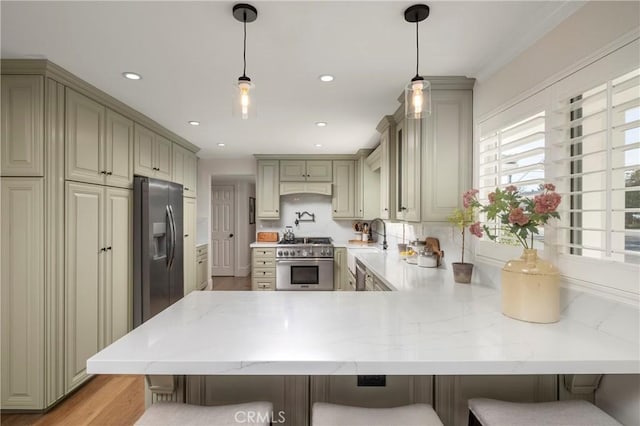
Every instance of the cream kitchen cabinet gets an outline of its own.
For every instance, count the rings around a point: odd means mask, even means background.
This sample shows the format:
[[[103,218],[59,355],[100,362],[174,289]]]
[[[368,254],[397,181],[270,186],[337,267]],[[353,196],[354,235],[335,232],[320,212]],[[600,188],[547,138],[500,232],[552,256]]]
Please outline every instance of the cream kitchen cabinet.
[[[347,262],[347,249],[339,247],[334,249],[334,291],[347,291],[351,290],[349,283],[349,278],[348,276],[349,272]]]
[[[256,214],[257,218],[268,220],[279,219],[280,215],[280,200],[279,187],[280,183],[279,160],[258,160],[258,170],[256,190],[256,205],[257,210]]]
[[[173,182],[175,182],[183,185],[184,190],[183,195],[186,197],[196,197],[197,167],[197,159],[196,155],[185,149],[175,144],[173,146],[173,158],[172,162],[173,170],[172,176]]]
[[[354,213],[356,218],[372,219],[379,216],[380,204],[380,175],[372,170],[367,161],[367,156],[371,150],[361,150],[359,158],[354,162],[355,166],[355,175],[354,186],[355,202]]]
[[[252,290],[257,291],[268,291],[276,289],[276,266],[275,262],[276,250],[275,248],[252,248],[252,262],[251,266],[252,272]]]
[[[66,358],[65,390],[70,391],[82,383],[88,377],[86,371],[86,360],[115,339],[129,331],[131,322],[132,256],[130,243],[132,236],[131,191],[128,190],[81,183],[67,182],[65,186],[66,200],[65,274],[66,280],[65,300],[66,312],[65,318]]]
[[[396,132],[395,123],[392,116],[385,116],[377,126],[377,130],[381,133],[380,140],[380,202],[379,217],[388,220],[395,219],[395,215],[397,210],[395,205],[396,197]]]
[[[421,219],[421,193],[420,189],[421,181],[421,136],[424,125],[425,119],[418,120],[402,118],[400,122],[396,124],[396,176],[397,188],[396,186],[397,202],[396,218],[402,220],[413,222],[419,222]]]
[[[1,226],[1,281],[1,349],[2,353],[1,404],[2,408],[29,409],[41,409],[44,402],[45,327],[44,314],[45,301],[44,266],[44,178],[3,178],[1,185],[1,201],[2,205]]]
[[[65,114],[66,119],[65,134],[65,155],[66,163],[65,178],[69,180],[90,183],[131,188],[133,180],[133,122],[119,114],[106,108],[93,100],[72,90],[67,87]]]
[[[183,197],[183,230],[184,234],[183,238],[184,262],[183,260],[184,284],[184,294],[185,296],[198,288],[198,283],[196,275],[197,268],[196,257],[195,233],[196,211],[196,202],[195,198]]]
[[[472,90],[433,90],[432,95],[432,113],[426,120],[426,124],[422,147],[422,221],[444,221],[454,208],[461,207],[461,194],[472,186]]]
[[[197,287],[199,290],[203,290],[207,287],[208,283],[209,276],[208,269],[208,244],[203,244],[196,247],[196,259],[197,265],[196,269]]]
[[[172,142],[152,131],[136,123],[134,127],[134,174],[166,180],[171,180],[172,166]]]
[[[333,162],[333,176],[332,217],[335,219],[347,219],[356,217],[355,212],[356,205],[355,198],[355,160],[337,160]]]
[[[1,133],[0,172],[1,176],[44,176],[44,91],[43,76],[3,75],[1,81]]]
[[[306,181],[311,182],[332,182],[332,160],[280,160],[280,182],[287,182]]]

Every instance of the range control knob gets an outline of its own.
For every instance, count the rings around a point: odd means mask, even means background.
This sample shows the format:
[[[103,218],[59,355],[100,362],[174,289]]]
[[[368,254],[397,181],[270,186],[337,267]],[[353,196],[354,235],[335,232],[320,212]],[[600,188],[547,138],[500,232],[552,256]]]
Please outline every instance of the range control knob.
[[[307,256],[308,254],[307,250],[306,249],[302,251],[302,256]]]
[[[282,251],[278,251],[277,255],[278,253],[278,256],[282,256],[283,254],[283,252]]]
[[[284,253],[284,256],[288,256],[289,254],[290,253],[286,250],[282,253]]]
[[[301,254],[301,250],[299,249],[297,249],[296,252],[297,255],[300,255]],[[293,252],[292,253],[293,255]]]

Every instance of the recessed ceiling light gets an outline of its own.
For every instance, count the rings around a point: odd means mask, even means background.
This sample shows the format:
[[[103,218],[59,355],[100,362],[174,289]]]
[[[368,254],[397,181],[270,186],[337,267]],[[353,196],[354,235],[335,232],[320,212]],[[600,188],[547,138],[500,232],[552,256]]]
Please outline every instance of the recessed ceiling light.
[[[133,72],[124,72],[122,75],[126,78],[132,80],[139,80],[142,78],[141,75]]]
[[[320,127],[324,127],[327,126],[327,123],[325,122],[316,122],[316,124],[315,122],[316,126]]]
[[[200,122],[198,121],[189,121],[188,123],[193,126],[199,126],[200,124]]]
[[[322,144],[315,144],[314,146],[317,148],[321,148],[322,146]]]
[[[324,75],[320,75],[319,78],[322,82],[330,82],[334,80],[334,76],[333,75],[325,74]]]
[[[217,146],[219,147],[223,147],[226,145],[223,143],[218,143]]]

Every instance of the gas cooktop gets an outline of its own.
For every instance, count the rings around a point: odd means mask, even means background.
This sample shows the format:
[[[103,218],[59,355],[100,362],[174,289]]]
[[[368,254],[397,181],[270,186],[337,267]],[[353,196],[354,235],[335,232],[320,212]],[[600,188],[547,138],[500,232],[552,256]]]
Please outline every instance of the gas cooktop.
[[[298,237],[291,240],[281,240],[277,243],[280,245],[331,245],[332,242],[331,238],[325,237]]]

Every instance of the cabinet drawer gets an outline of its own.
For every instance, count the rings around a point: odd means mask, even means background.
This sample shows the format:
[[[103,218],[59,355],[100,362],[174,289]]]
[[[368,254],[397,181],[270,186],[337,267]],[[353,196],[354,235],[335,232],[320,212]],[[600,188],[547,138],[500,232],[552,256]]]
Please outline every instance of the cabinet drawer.
[[[274,278],[275,280],[276,272],[275,268],[253,268],[253,271],[252,276],[256,278]]]
[[[254,258],[263,257],[261,258],[268,257],[275,258],[276,249],[274,248],[254,248],[253,251]]]
[[[262,257],[254,257],[253,262],[253,267],[256,268],[275,268],[275,260],[274,258]]]
[[[270,291],[275,290],[275,278],[262,278],[254,277],[252,280],[252,290],[257,291]]]

